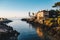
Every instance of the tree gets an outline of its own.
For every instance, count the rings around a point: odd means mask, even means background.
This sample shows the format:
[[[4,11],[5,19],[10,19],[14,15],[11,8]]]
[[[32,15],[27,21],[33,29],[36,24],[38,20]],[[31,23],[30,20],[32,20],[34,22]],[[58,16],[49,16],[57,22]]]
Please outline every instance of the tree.
[[[51,7],[56,7],[59,11],[60,9],[60,2],[58,2],[54,4],[55,5]]]
[[[29,16],[31,16],[30,13],[29,11]]]

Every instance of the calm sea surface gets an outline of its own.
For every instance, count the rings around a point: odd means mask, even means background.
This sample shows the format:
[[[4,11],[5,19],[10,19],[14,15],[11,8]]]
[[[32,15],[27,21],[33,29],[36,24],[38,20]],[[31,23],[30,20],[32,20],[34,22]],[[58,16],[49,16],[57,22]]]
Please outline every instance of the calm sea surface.
[[[21,19],[12,19],[13,22],[7,24],[12,27],[14,27],[12,28],[20,33],[19,37],[18,35],[18,40],[41,40],[39,36],[38,37],[39,31],[37,31],[37,28],[35,28],[30,24],[20,20]],[[42,34],[41,32],[41,34],[40,37]]]
[[[20,33],[20,34],[17,38],[16,40],[60,40],[60,31],[56,30],[56,28],[56,27],[50,28],[48,28],[48,26],[41,25],[39,24],[40,25],[31,23],[30,24],[24,21],[22,21],[19,19],[11,19],[13,22],[6,24],[8,25],[12,27],[14,27],[12,28]],[[58,29],[60,27],[59,25],[59,27],[57,27]],[[12,38],[13,38],[13,37],[12,36]]]

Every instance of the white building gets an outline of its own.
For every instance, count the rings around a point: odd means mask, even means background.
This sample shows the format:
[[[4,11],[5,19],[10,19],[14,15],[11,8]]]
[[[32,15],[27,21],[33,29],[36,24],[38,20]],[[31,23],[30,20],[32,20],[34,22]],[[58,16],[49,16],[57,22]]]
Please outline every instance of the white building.
[[[36,17],[37,21],[40,21],[38,22],[43,23],[43,20],[47,19],[49,15],[49,12],[44,10],[43,11],[39,11],[36,13]]]

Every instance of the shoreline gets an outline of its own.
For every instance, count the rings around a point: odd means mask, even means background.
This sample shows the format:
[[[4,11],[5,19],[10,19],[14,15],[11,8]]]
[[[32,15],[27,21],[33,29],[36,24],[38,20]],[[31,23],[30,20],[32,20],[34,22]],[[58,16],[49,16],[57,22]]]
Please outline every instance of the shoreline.
[[[9,23],[13,21],[11,20],[8,20],[4,21],[0,21],[0,38],[1,40],[6,39],[7,40],[9,37],[11,40],[10,36],[11,38],[12,36],[12,40],[14,36],[15,38],[14,39],[17,38],[20,33],[15,30],[10,26],[6,25],[6,23]]]

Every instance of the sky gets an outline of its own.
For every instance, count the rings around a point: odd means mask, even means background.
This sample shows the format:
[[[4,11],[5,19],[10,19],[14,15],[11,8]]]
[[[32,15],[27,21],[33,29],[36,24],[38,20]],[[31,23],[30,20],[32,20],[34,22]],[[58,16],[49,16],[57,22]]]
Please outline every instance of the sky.
[[[60,0],[0,0],[0,17],[7,17],[5,18],[10,17],[27,17],[28,16],[28,12],[32,12],[30,13],[34,12],[35,13],[41,10],[47,10],[54,9],[51,7],[55,4],[53,3],[60,2]]]

